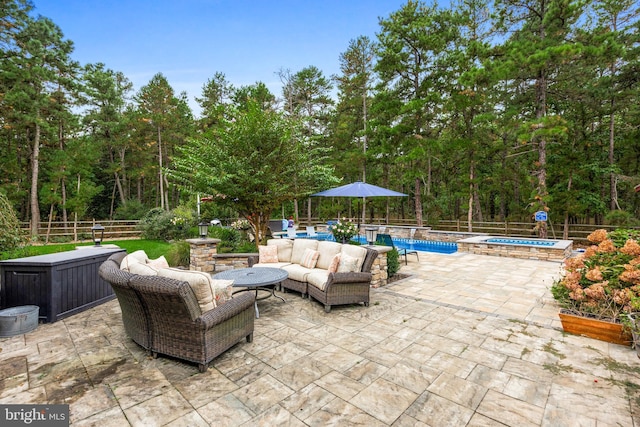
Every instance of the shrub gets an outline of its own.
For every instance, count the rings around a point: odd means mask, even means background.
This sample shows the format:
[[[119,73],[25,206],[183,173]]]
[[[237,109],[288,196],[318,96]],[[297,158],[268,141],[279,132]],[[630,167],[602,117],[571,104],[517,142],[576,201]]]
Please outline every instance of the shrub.
[[[242,253],[254,253],[258,252],[257,245],[253,242],[246,241],[242,241],[236,246],[236,250],[233,252]]]
[[[631,227],[639,225],[640,221],[637,220],[633,214],[626,211],[618,210],[614,210],[609,212],[605,216],[605,222],[608,224],[617,226],[622,227]]]
[[[394,275],[399,271],[400,267],[399,252],[394,247],[391,251],[387,252],[387,266],[388,276],[390,277]]]
[[[114,215],[114,218],[120,220],[135,220],[143,218],[148,210],[141,202],[135,199],[127,201],[122,205],[117,208]]]
[[[188,267],[190,264],[190,244],[184,240],[173,243],[165,255],[165,256],[170,266],[175,267],[179,266],[184,267]]]
[[[149,211],[141,220],[138,226],[144,239],[169,241],[187,238],[190,232],[190,225],[186,219],[177,215],[171,211],[166,211],[161,208],[156,208]]]
[[[8,251],[18,247],[24,242],[20,232],[20,225],[16,214],[11,204],[6,196],[2,193],[0,193],[0,252]]]
[[[214,238],[220,239],[221,241],[218,246],[218,253],[229,253],[238,252],[237,248],[241,241],[241,232],[232,228],[220,227],[209,227],[209,237]]]
[[[592,244],[582,255],[566,259],[564,264],[565,274],[561,279],[555,281],[551,289],[553,295],[561,307],[575,314],[588,314],[599,319],[618,320],[621,313],[633,311],[632,302],[640,298],[640,246],[637,241],[638,231],[628,230],[619,230],[609,233],[602,229],[593,232],[587,237]]]

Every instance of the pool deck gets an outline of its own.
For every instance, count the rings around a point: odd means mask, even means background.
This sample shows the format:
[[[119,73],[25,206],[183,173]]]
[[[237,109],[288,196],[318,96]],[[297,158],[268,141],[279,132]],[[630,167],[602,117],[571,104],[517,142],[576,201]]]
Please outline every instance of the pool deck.
[[[354,426],[640,426],[640,360],[633,349],[560,332],[557,308],[548,289],[560,271],[560,263],[458,253],[448,255],[422,252],[418,263],[413,256],[400,270],[411,277],[371,290],[371,305],[336,307],[326,315],[321,304],[300,298],[296,293],[285,294],[286,303],[272,297],[259,302],[261,315],[256,321],[253,343],[241,342],[212,362],[208,371],[200,375],[195,365],[163,357],[151,359],[125,335],[116,300],[52,324],[42,324],[27,334],[0,340],[0,403],[69,403],[72,426],[322,426],[327,425]]]

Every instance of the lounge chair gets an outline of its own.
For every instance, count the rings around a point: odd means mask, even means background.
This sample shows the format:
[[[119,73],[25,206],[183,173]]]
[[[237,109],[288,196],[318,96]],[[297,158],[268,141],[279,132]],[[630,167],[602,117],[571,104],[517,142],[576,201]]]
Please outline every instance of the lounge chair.
[[[306,229],[307,237],[316,237],[317,235],[316,231],[314,226],[306,226]]]
[[[417,250],[411,250],[400,248],[396,248],[391,237],[389,234],[377,234],[377,241],[386,246],[390,246],[396,249],[401,256],[404,256],[405,260],[405,265],[409,264],[408,263],[407,254],[415,254],[419,262],[419,258]]]

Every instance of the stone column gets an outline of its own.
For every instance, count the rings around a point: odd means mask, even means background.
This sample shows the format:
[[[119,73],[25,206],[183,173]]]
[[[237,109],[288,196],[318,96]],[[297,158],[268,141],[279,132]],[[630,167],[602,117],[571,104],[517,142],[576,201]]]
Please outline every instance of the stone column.
[[[214,256],[217,252],[217,245],[222,240],[211,238],[198,238],[194,239],[189,239],[185,240],[190,244],[190,264],[189,269],[192,270],[210,273],[214,272],[215,266],[215,261]]]
[[[371,287],[376,288],[387,285],[388,280],[387,257],[387,253],[392,248],[385,246],[373,246],[372,248],[378,252],[378,256],[374,261],[371,269],[372,277],[371,283]]]

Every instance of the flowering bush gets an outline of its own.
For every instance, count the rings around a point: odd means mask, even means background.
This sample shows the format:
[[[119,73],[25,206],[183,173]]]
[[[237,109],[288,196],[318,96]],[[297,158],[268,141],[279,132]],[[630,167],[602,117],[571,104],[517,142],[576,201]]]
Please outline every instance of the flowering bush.
[[[234,229],[239,230],[246,230],[250,228],[250,224],[248,220],[244,219],[239,219],[231,223],[231,227]]]
[[[166,211],[161,208],[156,208],[149,211],[139,222],[138,227],[142,232],[142,237],[146,239],[155,240],[162,240],[169,241],[183,239],[189,237],[189,223],[188,219],[181,215],[177,215],[172,211]]]
[[[334,237],[336,241],[348,241],[354,236],[358,234],[358,228],[354,223],[350,222],[343,218],[342,220],[338,220],[334,225],[329,228]]]
[[[566,260],[564,265],[565,275],[554,283],[551,289],[553,295],[561,307],[577,314],[589,315],[600,319],[619,320],[621,313],[637,311],[640,298],[640,246],[638,242],[640,232],[631,230],[618,230],[608,233],[604,229],[594,231],[587,237],[592,244],[583,254]]]

